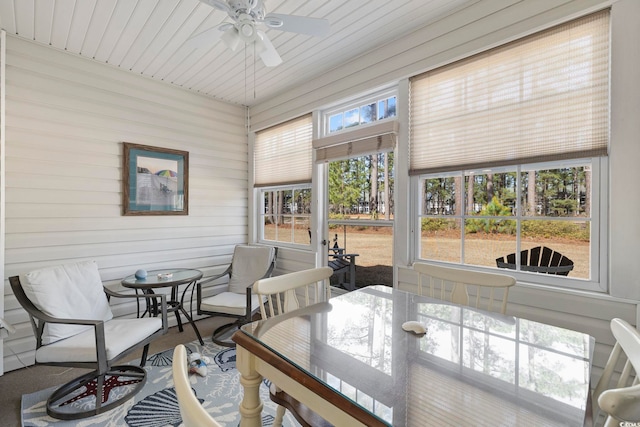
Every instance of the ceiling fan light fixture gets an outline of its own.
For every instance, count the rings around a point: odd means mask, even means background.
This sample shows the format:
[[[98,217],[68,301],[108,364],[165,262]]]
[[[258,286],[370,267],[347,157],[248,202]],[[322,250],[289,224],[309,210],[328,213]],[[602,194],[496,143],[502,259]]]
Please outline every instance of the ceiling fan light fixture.
[[[261,35],[258,35],[255,40],[255,53],[259,55],[260,54],[266,50],[266,46],[261,37]]]
[[[233,25],[225,31],[220,38],[224,42],[227,47],[233,51],[236,51],[240,43],[241,39],[237,29]]]
[[[240,32],[242,36],[242,37],[246,39],[255,37],[255,29],[253,25],[249,23],[244,23],[240,25]]]

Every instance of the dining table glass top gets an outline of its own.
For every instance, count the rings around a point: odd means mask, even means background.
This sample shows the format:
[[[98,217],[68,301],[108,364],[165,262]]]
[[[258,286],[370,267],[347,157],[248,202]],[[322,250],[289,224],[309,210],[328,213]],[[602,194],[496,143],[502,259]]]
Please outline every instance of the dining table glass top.
[[[383,286],[370,286],[284,315],[244,325],[241,330],[260,344],[314,379],[331,388],[343,398],[371,413],[386,425],[397,426],[489,425],[582,426],[586,420],[594,339],[586,334],[536,322],[435,300]],[[411,319],[426,325],[427,333],[421,337],[405,331],[400,326]]]

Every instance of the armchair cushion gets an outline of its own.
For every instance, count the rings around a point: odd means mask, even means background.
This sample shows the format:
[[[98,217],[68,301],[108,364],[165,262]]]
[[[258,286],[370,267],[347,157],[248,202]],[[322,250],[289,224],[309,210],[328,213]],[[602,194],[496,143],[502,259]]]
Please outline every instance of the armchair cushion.
[[[224,313],[239,316],[245,315],[247,311],[246,302],[246,287],[243,294],[231,292],[223,292],[213,296],[203,299],[200,306],[203,311],[209,312]],[[259,307],[259,296],[255,294],[252,294],[251,299],[251,313]]]
[[[112,319],[113,315],[104,292],[96,261],[87,261],[45,268],[27,273],[23,282],[23,287],[26,294],[36,307],[49,316],[61,319],[106,320]],[[75,335],[87,330],[90,326],[60,324],[46,323],[41,342],[46,345]]]
[[[155,317],[149,318],[123,319],[112,319],[104,323],[106,353],[109,361],[124,351],[135,345],[162,328],[162,319]],[[40,363],[57,362],[97,362],[97,357],[95,336],[93,326],[88,329],[65,339],[59,340],[49,345],[40,347],[36,352],[36,362]]]
[[[275,249],[272,247],[243,245],[245,246],[237,246],[234,251],[232,262],[232,273],[229,282],[229,292],[240,294],[245,298],[246,292],[246,288],[252,285],[257,280],[263,278],[270,267],[275,255]]]

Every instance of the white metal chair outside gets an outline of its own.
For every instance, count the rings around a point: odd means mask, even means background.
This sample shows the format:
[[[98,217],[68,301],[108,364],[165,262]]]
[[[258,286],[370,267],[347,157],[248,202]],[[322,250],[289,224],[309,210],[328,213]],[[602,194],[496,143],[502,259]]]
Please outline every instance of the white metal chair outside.
[[[610,427],[622,425],[626,422],[640,426],[640,332],[623,319],[613,318],[611,322],[611,330],[615,338],[616,342],[601,376],[592,394],[593,418],[594,425],[598,425],[600,411],[606,412],[603,427]],[[624,366],[617,381],[614,380],[616,367],[624,361]]]
[[[419,293],[426,296],[490,311],[506,314],[509,288],[516,284],[516,278],[503,274],[473,271],[454,267],[448,267],[420,262],[413,263],[413,269],[419,273]],[[470,299],[469,294],[470,287],[475,298]]]
[[[333,269],[329,267],[320,267],[257,280],[253,286],[253,292],[259,296],[261,313],[263,320],[280,315],[302,307],[299,294],[303,294],[304,306],[328,301],[330,297],[330,286],[328,280],[333,275]],[[329,424],[318,416],[272,384],[270,388],[270,398],[278,404],[276,415],[273,425],[277,427],[281,426],[285,412],[285,407],[281,405],[285,403],[298,421],[304,426],[320,427]]]
[[[173,380],[181,416],[184,427],[221,427],[202,406],[194,393],[190,384],[188,373],[188,366],[186,349],[184,345],[180,344],[175,347],[173,354],[172,368]]]

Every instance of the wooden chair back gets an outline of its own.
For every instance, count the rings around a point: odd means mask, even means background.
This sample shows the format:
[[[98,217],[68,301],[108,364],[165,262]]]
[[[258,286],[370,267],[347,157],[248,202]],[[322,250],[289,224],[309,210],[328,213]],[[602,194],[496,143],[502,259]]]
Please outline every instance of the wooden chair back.
[[[328,301],[330,296],[330,288],[328,281],[334,271],[329,267],[320,267],[257,280],[254,284],[253,289],[254,293],[260,296],[260,307],[262,318],[264,319],[288,312],[292,310],[318,302]],[[304,304],[299,300],[303,298]]]
[[[547,274],[567,276],[574,267],[574,262],[564,255],[545,246],[539,246],[529,249],[525,249],[520,252],[520,270]],[[503,268],[516,270],[516,253],[512,253],[502,257],[496,258],[496,264],[498,268]]]
[[[221,427],[202,406],[192,389],[188,375],[188,366],[186,349],[184,345],[180,344],[175,347],[173,354],[172,367],[173,380],[182,422],[185,427]]]
[[[453,267],[447,267],[421,262],[415,262],[412,267],[419,273],[419,293],[426,296],[490,311],[506,314],[509,288],[517,283],[512,276],[496,273],[480,272]]]
[[[640,425],[640,332],[623,319],[613,318],[611,322],[611,329],[616,341],[602,374],[592,394],[593,420],[594,425],[601,425],[608,427],[623,425],[627,422],[631,425]],[[622,371],[618,374],[617,369],[622,365]],[[600,411],[604,412],[602,417]]]

